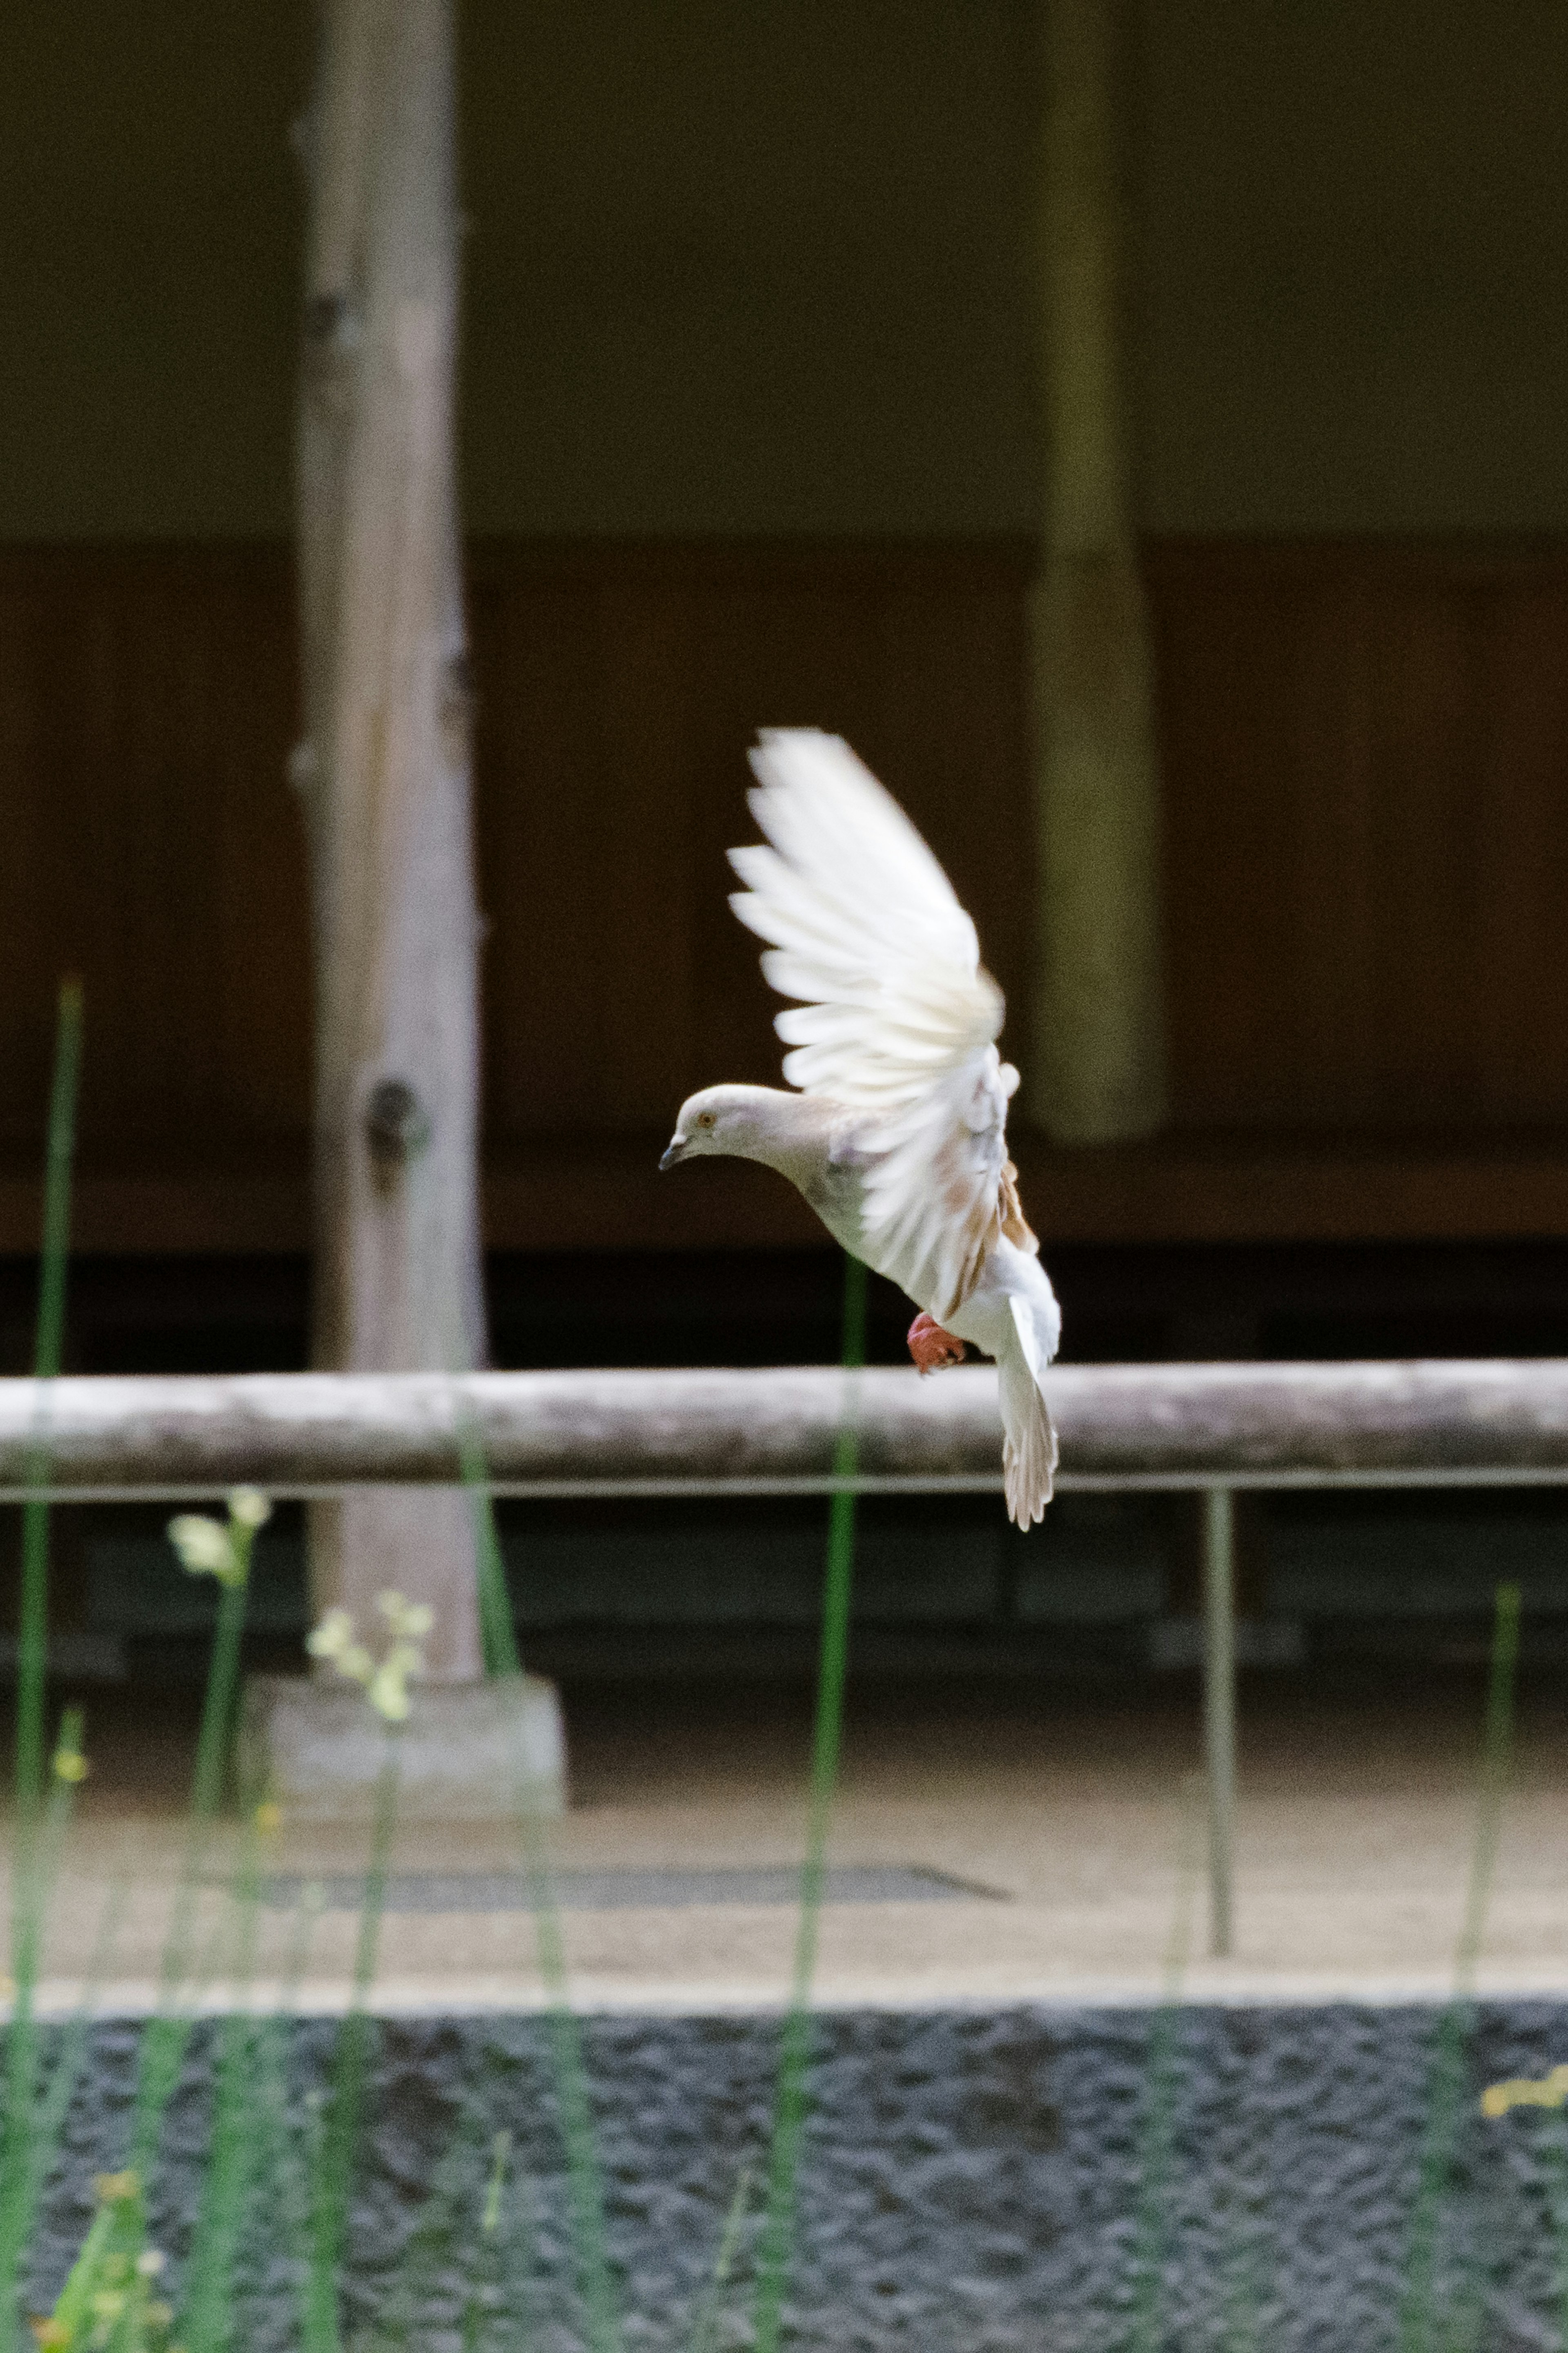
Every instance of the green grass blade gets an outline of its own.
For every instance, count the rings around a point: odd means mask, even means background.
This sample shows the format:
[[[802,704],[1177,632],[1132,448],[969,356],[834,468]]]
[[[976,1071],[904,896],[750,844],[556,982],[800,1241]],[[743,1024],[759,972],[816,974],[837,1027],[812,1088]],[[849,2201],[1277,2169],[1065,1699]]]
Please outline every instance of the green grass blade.
[[[246,2208],[256,2177],[258,2145],[252,2115],[259,2025],[250,2007],[260,1908],[260,1828],[254,1803],[248,1807],[236,1893],[237,1908],[229,2007],[219,2027],[212,2127],[196,2228],[186,2269],[180,2341],[192,2353],[220,2353],[232,2333],[231,2286]]]
[[[1436,2307],[1436,2264],[1439,2228],[1465,2098],[1466,2064],[1473,2017],[1473,1988],[1484,1938],[1511,1745],[1521,1605],[1520,1588],[1511,1582],[1498,1587],[1476,1820],[1464,1915],[1456,1950],[1453,1996],[1439,2019],[1427,2080],[1426,2109],[1415,2200],[1408,2231],[1397,2341],[1400,2353],[1436,2353],[1438,2317]]]
[[[574,2262],[591,2353],[618,2353],[621,2332],[608,2252],[603,2185],[580,2028],[570,2004],[564,1940],[542,1825],[519,1767],[516,1804],[524,1873],[529,1884],[538,1965],[546,1993],[552,2063],[568,2179],[568,2198]],[[471,1426],[463,1432],[461,1460],[473,1520],[482,1638],[487,1673],[494,1679],[521,1682],[522,1670],[481,1442]]]
[[[482,1445],[471,1425],[464,1428],[461,1440],[461,1467],[473,1525],[482,1654],[487,1676],[492,1679],[520,1678],[522,1670]]]
[[[308,2301],[310,2203],[308,2163],[302,2159],[300,2114],[290,2095],[291,2029],[296,2020],[311,1945],[324,1908],[324,1892],[317,1882],[302,1886],[292,1921],[276,2008],[260,2021],[256,2052],[254,2122],[257,2129],[258,2174],[268,2181],[270,2203],[271,2237],[291,2261],[301,2287],[301,2309]],[[311,2119],[307,2106],[304,2118],[309,2128]]]
[[[304,2316],[306,2353],[340,2353],[339,2276],[346,2234],[365,2089],[374,2042],[374,2025],[367,2006],[375,1969],[389,1863],[395,1827],[402,1757],[396,1725],[387,1723],[384,1760],[376,1788],[370,1856],[360,1915],[350,2005],[340,2029],[334,2055],[333,2080],[312,2171],[309,2270]]]
[[[181,2341],[192,2353],[220,2353],[232,2333],[232,2281],[246,2208],[254,2180],[258,2148],[252,2112],[258,2021],[245,2010],[226,2013],[219,2030],[214,2113],[195,2233],[185,2278]]]
[[[458,2117],[432,2175],[431,2187],[410,2234],[395,2289],[382,2314],[377,2331],[378,2347],[397,2348],[420,2342],[421,2316],[438,2284],[443,2264],[457,2268],[461,2260],[460,2232],[477,2193],[479,2199],[479,2252],[491,2248],[498,2230],[510,2136],[492,2130],[479,2086],[469,2085],[463,2094]],[[478,2325],[479,2264],[470,2263],[464,2308],[463,2337]],[[493,2048],[486,2048],[480,2074],[495,2063]]]
[[[11,1888],[13,2015],[6,2039],[5,2127],[0,2139],[0,2344],[7,2353],[19,2342],[16,2301],[21,2247],[15,2242],[16,2216],[26,2211],[32,2171],[31,2142],[37,2090],[37,2041],[33,2013],[46,1901],[46,1873],[38,1842],[44,1804],[44,1736],[47,1639],[49,1506],[34,1494],[24,1504],[18,1633],[15,1786],[15,1832]],[[34,1377],[45,1385],[58,1376],[62,1357],[72,1168],[80,1062],[82,995],[79,982],[69,978],[60,985],[47,1134],[39,1297],[34,1351]],[[47,1386],[41,1388],[37,1424],[28,1462],[28,1485],[42,1486],[47,1480],[49,1399]]]
[[[520,1790],[519,1813],[524,1869],[530,1888],[538,1962],[547,1998],[547,2023],[568,2183],[569,2211],[575,2265],[590,2353],[619,2353],[621,2329],[609,2258],[603,2180],[579,2023],[570,2005],[563,1934],[542,1821]]]
[[[32,1974],[16,1987],[6,2051],[6,2105],[0,2172],[0,2281],[5,2284],[5,2326],[14,2343],[16,2330],[16,2301],[25,2248],[31,2230],[42,2178],[39,2168],[40,2146],[52,2152],[59,2124],[50,2132],[47,2094],[39,2094],[40,2041],[35,2010],[38,1946],[34,1942]],[[41,1822],[36,1822],[29,1867],[29,1900],[34,1907],[39,1934],[74,1804],[76,1779],[58,1769],[65,1757],[79,1757],[83,1728],[82,1711],[71,1708],[62,1717],[56,1763]]]
[[[482,2316],[480,2289],[494,2283],[500,2266],[497,2263],[510,2137],[504,2129],[491,2136],[490,2160],[479,2224],[479,2245],[470,2273],[461,2321],[462,2353],[480,2353]]]
[[[530,2341],[536,2253],[523,2177],[514,2170],[512,2195],[508,2199],[508,2168],[511,2152],[511,2134],[500,2130],[491,2139],[491,2164],[481,2212],[479,2240],[462,2316],[461,2338],[463,2353],[507,2353],[508,2348],[525,2347]]]
[[[55,2161],[70,2102],[87,2061],[98,1994],[103,1983],[123,1917],[131,1883],[123,1875],[110,1882],[103,1901],[77,2007],[64,2031],[37,2112],[30,2151],[32,2179],[27,2229]]]
[[[831,1497],[812,1752],[807,1830],[789,2010],[784,2022],[769,2158],[767,2195],[755,2285],[753,2336],[754,2353],[777,2353],[795,2232],[800,2145],[805,2117],[811,2042],[811,2003],[826,1870],[826,1844],[840,1758],[856,1538],[857,1498],[853,1488],[842,1488]],[[850,1376],[864,1364],[867,1282],[864,1263],[846,1254],[842,1362]],[[859,1459],[853,1385],[847,1389],[844,1421],[836,1442],[834,1473],[837,1479],[854,1480]]]
[[[742,2167],[727,2212],[712,2272],[695,2318],[687,2353],[714,2353],[722,2295],[732,2271],[743,2225],[752,2180],[752,2168]]]
[[[72,1170],[80,1066],[82,994],[79,980],[67,979],[59,989],[52,1087],[48,1120],[39,1300],[35,1339],[34,1377],[42,1384],[58,1376],[62,1357]],[[34,1495],[25,1504],[18,1639],[16,1787],[19,1824],[27,1826],[42,1805],[44,1787],[43,1730],[47,1652],[49,1505]],[[28,1482],[39,1486],[47,1482],[49,1454],[47,1400],[42,1406]],[[27,1967],[26,1957],[12,1971],[20,1988]]]
[[[248,1586],[247,1577],[220,1587],[216,1620],[201,1716],[184,1863],[175,1895],[161,1967],[158,2008],[145,2026],[139,2049],[137,2096],[133,2117],[130,2164],[146,2184],[151,2178],[164,2113],[183,2066],[192,2028],[188,2000],[196,1976],[193,1953],[195,1917],[213,1828],[221,1802],[237,1689]]]

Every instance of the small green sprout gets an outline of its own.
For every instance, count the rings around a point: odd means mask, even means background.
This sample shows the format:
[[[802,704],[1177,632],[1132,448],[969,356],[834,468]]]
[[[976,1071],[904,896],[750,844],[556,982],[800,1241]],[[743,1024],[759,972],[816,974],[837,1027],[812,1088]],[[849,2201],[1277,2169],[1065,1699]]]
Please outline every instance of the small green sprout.
[[[491,2148],[491,2169],[488,2183],[480,2226],[485,2236],[494,2237],[499,2228],[507,2163],[510,2147],[510,2133],[503,2130],[493,2135]]]
[[[401,1723],[409,1714],[408,1681],[424,1671],[423,1640],[434,1623],[434,1612],[428,1605],[412,1603],[394,1588],[378,1594],[376,1605],[387,1624],[390,1644],[379,1663],[356,1638],[352,1614],[341,1605],[329,1609],[306,1641],[310,1655],[332,1665],[342,1676],[362,1685],[373,1708],[388,1723]]]
[[[256,1533],[270,1515],[271,1506],[266,1496],[253,1488],[237,1488],[228,1497],[228,1518],[226,1524],[203,1514],[183,1514],[169,1521],[167,1534],[184,1568],[192,1575],[212,1574],[226,1587],[239,1587],[247,1582]]]
[[[52,1761],[52,1770],[57,1778],[65,1784],[79,1784],[86,1778],[90,1768],[87,1758],[79,1750],[63,1745],[55,1752]]]
[[[164,2353],[174,2317],[173,2307],[152,2291],[166,2265],[162,2252],[146,2244],[141,2177],[135,2170],[98,2176],[94,2186],[100,2210],[51,2316],[32,2321],[32,2332],[39,2346],[85,2353]]]

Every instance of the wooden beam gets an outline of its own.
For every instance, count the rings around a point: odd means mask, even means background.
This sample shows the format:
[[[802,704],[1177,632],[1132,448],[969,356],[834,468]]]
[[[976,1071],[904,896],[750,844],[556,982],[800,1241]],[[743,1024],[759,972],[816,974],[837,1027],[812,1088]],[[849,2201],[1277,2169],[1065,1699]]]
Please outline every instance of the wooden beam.
[[[835,1442],[847,1413],[858,1426],[862,1478],[869,1486],[1000,1488],[1000,1432],[994,1371],[975,1365],[924,1381],[910,1368],[870,1368],[852,1379],[835,1367],[507,1374],[67,1377],[45,1388],[26,1380],[0,1380],[0,1492],[14,1501],[45,1448],[54,1493],[220,1493],[239,1482],[286,1494],[359,1484],[457,1482],[466,1440],[478,1444],[490,1481],[501,1492],[824,1491],[832,1485]],[[1050,1377],[1051,1406],[1061,1433],[1064,1484],[1242,1485],[1568,1480],[1568,1359],[1058,1367]]]
[[[484,1358],[478,1168],[478,924],[471,844],[468,679],[460,575],[453,419],[458,288],[452,0],[322,0],[321,67],[307,143],[312,191],[300,388],[300,592],[307,734],[292,762],[310,830],[316,954],[314,1362],[341,1369],[467,1367]],[[470,1681],[481,1672],[471,1527],[460,1498],[362,1491],[311,1514],[311,1580],[316,1605],[342,1604],[366,1619],[377,1589],[394,1586],[436,1609],[427,1657],[437,1681]]]
[[[1131,503],[1123,287],[1126,220],[1121,184],[1127,10],[1123,0],[1040,0],[1046,87],[1039,190],[1039,312],[1045,439],[1042,573],[1031,601],[1036,808],[1041,861],[1037,988],[1023,1077],[1030,1115],[1058,1142],[1099,1142],[1143,1134],[1160,1126],[1166,1111],[1158,891],[1160,807],[1149,635]]]

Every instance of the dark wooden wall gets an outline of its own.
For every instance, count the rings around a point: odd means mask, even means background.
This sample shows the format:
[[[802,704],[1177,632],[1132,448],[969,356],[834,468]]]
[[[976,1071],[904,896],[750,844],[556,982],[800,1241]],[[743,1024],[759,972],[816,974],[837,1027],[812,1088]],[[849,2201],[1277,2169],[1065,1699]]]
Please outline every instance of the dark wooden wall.
[[[552,556],[487,548],[474,564],[471,619],[479,696],[479,758],[481,885],[494,926],[487,955],[487,1103],[498,1144],[561,1134],[666,1134],[683,1094],[721,1076],[776,1082],[778,1052],[752,939],[728,913],[726,846],[756,837],[744,805],[746,748],[760,724],[818,723],[843,733],[895,787],[972,907],[1002,985],[1021,1005],[1026,986],[1034,867],[1026,807],[1020,554],[752,550],[585,553]]]
[[[57,976],[69,968],[84,976],[89,1008],[81,1141],[88,1158],[130,1149],[202,1154],[298,1136],[308,1118],[309,965],[302,842],[283,776],[296,702],[292,614],[286,558],[240,550],[184,548],[0,554],[0,783],[6,816],[0,852],[0,1138],[32,1154],[41,1137]]]
[[[1168,986],[1175,1102],[1186,1127],[1466,1134],[1568,1125],[1568,554],[1560,544],[1531,550],[1363,542],[1268,545],[1169,542],[1150,550],[1166,765]]]
[[[1561,941],[1568,878],[1568,549],[1163,542],[1148,549],[1167,778],[1166,915],[1175,1124],[1165,1142],[1129,1155],[1034,1156],[1064,1231],[1303,1230],[1567,1230],[1568,1145],[1568,1008]],[[743,747],[759,723],[817,723],[843,730],[900,794],[950,869],[1014,1005],[1026,1003],[1034,888],[1024,696],[1025,547],[552,546],[481,543],[471,562],[482,899],[491,924],[485,965],[490,1229],[498,1240],[784,1239],[806,1227],[752,1171],[705,1188],[648,1187],[649,1154],[686,1091],[718,1076],[770,1078],[777,1058],[751,939],[727,914],[724,847],[745,835]],[[284,774],[295,702],[289,560],[280,549],[14,550],[0,556],[0,757],[8,812],[0,886],[0,1244],[29,1239],[55,976],[81,970],[89,1007],[83,1112],[84,1238],[106,1247],[287,1247],[304,1239],[310,973],[301,839]],[[1474,1166],[1516,1166],[1522,1149],[1535,1171],[1523,1195],[1478,1192]],[[1331,1210],[1307,1207],[1312,1180],[1336,1154],[1348,1171]],[[1449,1212],[1434,1167],[1458,1152],[1471,1172]]]

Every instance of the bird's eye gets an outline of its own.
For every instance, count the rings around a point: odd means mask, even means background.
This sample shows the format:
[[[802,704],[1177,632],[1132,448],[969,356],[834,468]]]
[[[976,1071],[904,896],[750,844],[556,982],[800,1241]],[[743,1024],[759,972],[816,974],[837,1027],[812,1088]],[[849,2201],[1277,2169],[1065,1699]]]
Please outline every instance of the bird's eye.
[[[705,1112],[699,1115],[696,1123],[699,1127],[705,1129],[711,1129],[715,1124],[715,1114],[710,1112]]]

